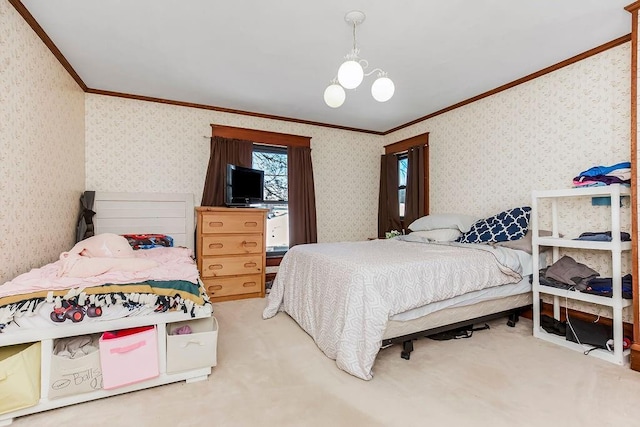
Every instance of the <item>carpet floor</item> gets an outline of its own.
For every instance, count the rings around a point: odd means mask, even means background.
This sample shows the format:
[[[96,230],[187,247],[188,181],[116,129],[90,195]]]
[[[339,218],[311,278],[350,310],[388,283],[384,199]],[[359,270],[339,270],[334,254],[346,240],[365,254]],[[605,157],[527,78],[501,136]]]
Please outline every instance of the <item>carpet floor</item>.
[[[417,340],[409,362],[400,358],[400,346],[394,346],[381,350],[374,366],[374,380],[362,381],[342,371],[318,349],[312,339],[287,315],[282,313],[267,321],[261,318],[266,299],[251,299],[214,304],[214,314],[219,321],[218,363],[208,380],[190,384],[176,383],[14,419],[13,427],[37,426],[155,426],[428,426],[605,426],[640,425],[640,405],[634,404],[640,393],[640,373],[532,337],[530,320],[522,319],[514,328],[506,327],[506,318],[490,322],[491,329],[475,332],[472,338],[445,341]]]

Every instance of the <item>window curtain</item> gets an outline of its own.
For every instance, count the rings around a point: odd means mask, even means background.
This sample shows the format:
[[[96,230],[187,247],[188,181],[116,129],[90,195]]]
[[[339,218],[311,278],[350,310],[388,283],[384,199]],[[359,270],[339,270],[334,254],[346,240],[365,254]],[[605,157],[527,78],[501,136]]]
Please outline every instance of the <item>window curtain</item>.
[[[316,209],[314,184],[311,154],[311,149],[307,147],[288,146],[287,150],[288,164],[288,196],[289,226],[289,246],[292,247],[299,244],[316,243],[317,239]]]
[[[226,170],[227,163],[245,167],[251,167],[252,161],[253,142],[249,141],[213,136],[211,140],[210,158],[204,185],[203,195],[201,205],[204,206],[225,206],[225,192]]]
[[[399,211],[398,188],[399,184],[398,167],[398,160],[395,154],[381,155],[380,189],[378,215],[378,238],[385,238],[385,232],[393,230],[401,230],[401,225]]]
[[[405,231],[409,232],[408,226],[417,219],[425,215],[425,176],[424,153],[424,146],[416,146],[409,149],[407,153],[408,160],[407,165],[407,178],[404,221]]]

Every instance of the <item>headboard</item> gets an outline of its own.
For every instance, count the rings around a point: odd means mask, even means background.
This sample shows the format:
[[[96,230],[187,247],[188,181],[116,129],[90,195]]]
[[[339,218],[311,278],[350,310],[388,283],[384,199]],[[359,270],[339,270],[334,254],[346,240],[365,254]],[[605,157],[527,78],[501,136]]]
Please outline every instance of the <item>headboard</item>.
[[[127,234],[165,234],[173,237],[175,246],[184,246],[194,250],[194,228],[195,224],[194,197],[192,193],[136,193],[114,192],[96,192],[93,210],[97,213],[93,219],[95,234],[104,233]]]

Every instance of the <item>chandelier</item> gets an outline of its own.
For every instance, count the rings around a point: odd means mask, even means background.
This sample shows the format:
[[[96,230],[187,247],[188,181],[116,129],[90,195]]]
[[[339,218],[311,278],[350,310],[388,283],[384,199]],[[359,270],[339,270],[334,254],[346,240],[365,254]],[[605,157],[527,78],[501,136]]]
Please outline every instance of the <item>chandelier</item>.
[[[360,50],[358,49],[356,41],[356,31],[357,25],[361,24],[365,18],[365,14],[357,10],[348,12],[345,16],[345,21],[349,24],[353,26],[353,46],[351,51],[345,56],[345,60],[338,70],[337,77],[332,80],[330,85],[325,89],[324,96],[325,103],[330,107],[335,108],[339,107],[344,103],[346,96],[345,89],[355,89],[360,85],[365,77],[377,73],[377,78],[371,86],[371,94],[376,101],[382,102],[386,102],[393,96],[395,89],[394,83],[387,77],[387,73],[381,69],[377,68],[365,73],[369,65],[367,61],[359,57]]]

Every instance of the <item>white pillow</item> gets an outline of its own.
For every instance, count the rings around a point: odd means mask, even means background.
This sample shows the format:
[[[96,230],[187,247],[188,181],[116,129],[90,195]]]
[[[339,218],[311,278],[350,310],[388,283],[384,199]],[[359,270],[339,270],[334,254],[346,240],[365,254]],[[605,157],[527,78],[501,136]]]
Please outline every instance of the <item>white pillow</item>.
[[[462,232],[456,228],[454,229],[449,228],[445,229],[441,229],[425,231],[415,231],[410,233],[410,236],[414,236],[421,237],[425,238],[431,241],[442,242],[449,242],[454,241],[459,238],[462,234]]]
[[[441,229],[457,229],[462,232],[468,232],[471,228],[480,218],[473,216],[461,214],[434,214],[421,217],[410,224],[409,229],[413,231],[425,231]]]

